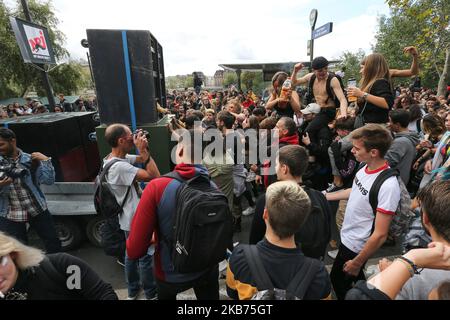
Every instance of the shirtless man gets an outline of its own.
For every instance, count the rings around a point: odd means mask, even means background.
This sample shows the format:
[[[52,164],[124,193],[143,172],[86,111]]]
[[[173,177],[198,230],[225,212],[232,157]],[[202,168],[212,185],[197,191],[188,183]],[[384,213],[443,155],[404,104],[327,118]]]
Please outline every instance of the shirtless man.
[[[313,85],[313,95],[316,103],[320,105],[321,111],[311,123],[307,129],[308,132],[313,132],[318,131],[321,127],[326,126],[332,121],[333,121],[336,115],[336,105],[333,97],[329,97],[326,88],[327,80],[329,76],[328,69],[329,62],[323,57],[318,57],[313,60],[312,65],[313,73],[310,73],[299,79],[297,79],[297,74],[304,66],[300,63],[295,65],[292,76],[293,82],[292,88],[298,85],[309,85],[312,76],[315,75],[316,79]],[[340,102],[340,113],[339,118],[347,118],[347,109],[348,105],[347,100],[341,87],[339,81],[336,77],[332,77],[330,84],[331,88],[335,96]]]

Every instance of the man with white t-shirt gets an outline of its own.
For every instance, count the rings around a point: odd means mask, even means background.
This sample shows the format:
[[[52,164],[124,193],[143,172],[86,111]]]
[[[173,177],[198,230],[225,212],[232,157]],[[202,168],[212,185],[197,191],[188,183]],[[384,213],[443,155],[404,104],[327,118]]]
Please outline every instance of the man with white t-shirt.
[[[138,182],[147,182],[161,175],[154,161],[150,156],[147,139],[145,135],[142,131],[134,135],[127,126],[120,124],[114,124],[107,127],[105,134],[105,139],[112,149],[111,154],[104,159],[103,168],[111,161],[118,161],[111,166],[106,175],[106,180],[116,198],[118,204],[123,204],[123,212],[119,217],[120,228],[125,232],[125,236],[127,239],[130,229],[131,223],[139,203],[142,192]],[[152,299],[156,297],[156,285],[153,278],[152,257],[154,250],[153,245],[148,249],[148,254],[138,260],[130,260],[125,254],[125,274],[128,286],[128,299],[133,300],[139,295],[141,281],[147,299]],[[129,154],[134,147],[138,150],[139,156]],[[141,163],[145,165],[145,169],[141,169],[133,165]]]
[[[392,142],[392,135],[380,125],[370,124],[354,131],[351,135],[353,146],[352,152],[358,162],[367,163],[356,175],[351,189],[325,194],[328,201],[348,200],[347,206],[341,233],[341,244],[330,275],[333,286],[338,299],[343,300],[346,294],[358,280],[365,280],[363,269],[366,262],[383,244],[387,238],[390,224],[400,201],[400,186],[395,176],[388,179],[382,184],[378,196],[378,204],[375,216],[369,201],[369,195],[371,187],[380,173],[389,168],[389,166],[384,157]]]

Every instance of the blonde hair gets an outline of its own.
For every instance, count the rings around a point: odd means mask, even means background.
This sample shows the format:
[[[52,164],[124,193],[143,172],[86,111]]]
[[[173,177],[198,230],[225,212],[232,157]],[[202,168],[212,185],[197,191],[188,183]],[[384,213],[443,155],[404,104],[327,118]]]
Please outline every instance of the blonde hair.
[[[16,254],[14,261],[17,268],[22,270],[37,266],[38,266],[45,256],[41,250],[31,247],[25,245],[21,243],[17,240],[0,232],[0,256],[8,255],[12,253]]]
[[[380,79],[384,79],[391,83],[391,79],[390,74],[389,67],[387,62],[383,55],[378,53],[374,53],[366,57],[361,63],[364,67],[362,78],[360,82],[360,87],[362,91],[369,92],[371,88],[376,81]]]
[[[297,183],[290,181],[281,181],[270,185],[267,189],[266,196],[266,208],[268,212],[270,225],[276,235],[281,239],[285,239],[290,237],[300,230],[301,227],[308,218],[311,208],[311,203],[307,194]]]

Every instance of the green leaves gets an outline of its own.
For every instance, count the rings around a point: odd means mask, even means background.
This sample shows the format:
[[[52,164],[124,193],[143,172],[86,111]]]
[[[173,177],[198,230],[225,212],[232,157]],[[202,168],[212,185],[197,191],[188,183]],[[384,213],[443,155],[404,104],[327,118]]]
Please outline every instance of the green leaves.
[[[409,68],[411,61],[411,57],[403,55],[402,48],[406,46],[413,45],[418,47],[420,58],[420,66],[422,79],[422,83],[426,86],[434,88],[437,84],[444,67],[445,55],[445,48],[449,46],[450,34],[449,22],[450,10],[449,0],[388,0],[387,3],[391,10],[391,17],[381,17],[379,21],[379,28],[376,36],[377,42],[375,46],[375,50],[384,54],[392,68],[402,69]]]

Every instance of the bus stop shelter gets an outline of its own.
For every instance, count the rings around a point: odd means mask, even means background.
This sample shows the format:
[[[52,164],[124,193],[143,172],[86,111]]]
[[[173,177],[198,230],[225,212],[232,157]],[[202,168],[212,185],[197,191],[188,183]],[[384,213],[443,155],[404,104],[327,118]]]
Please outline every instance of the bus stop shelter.
[[[263,71],[263,81],[270,82],[275,74],[280,71],[284,71],[290,75],[294,67],[298,62],[285,62],[283,63],[264,63],[242,64],[220,64],[219,66],[225,70],[235,72],[237,76],[238,82],[238,90],[241,90],[241,77],[242,71]],[[342,61],[337,60],[333,61],[330,61],[330,65],[331,69],[332,69]],[[302,62],[305,67],[304,71],[305,70],[309,70],[312,64],[308,61],[309,62]]]

